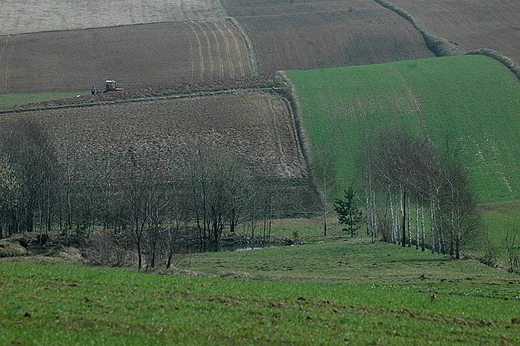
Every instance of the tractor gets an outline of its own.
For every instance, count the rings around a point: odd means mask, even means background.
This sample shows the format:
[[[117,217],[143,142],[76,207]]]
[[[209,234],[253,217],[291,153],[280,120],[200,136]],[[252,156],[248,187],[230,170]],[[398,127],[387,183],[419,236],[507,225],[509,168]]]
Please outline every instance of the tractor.
[[[93,94],[110,92],[111,91],[125,91],[123,90],[125,89],[116,87],[116,82],[113,80],[106,80],[105,88],[102,90],[98,90],[93,86],[92,85],[91,92]]]

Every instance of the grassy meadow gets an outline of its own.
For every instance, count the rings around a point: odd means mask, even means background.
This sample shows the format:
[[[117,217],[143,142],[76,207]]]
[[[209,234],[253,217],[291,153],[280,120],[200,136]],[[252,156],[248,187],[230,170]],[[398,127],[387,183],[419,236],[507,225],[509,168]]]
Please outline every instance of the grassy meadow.
[[[338,181],[345,187],[356,177],[360,151],[366,138],[383,129],[396,126],[402,126],[416,133],[430,137],[440,148],[448,139],[462,143],[464,160],[468,167],[481,202],[496,202],[520,199],[520,143],[517,139],[520,126],[520,81],[502,64],[486,56],[456,56],[396,62],[384,64],[304,71],[285,71],[295,86],[302,108],[303,123],[314,151],[330,150],[336,158],[338,170]]]
[[[327,238],[309,234],[301,239],[312,241],[304,245],[232,252],[194,254],[184,258],[178,265],[188,276],[160,275],[125,269],[85,267],[77,263],[56,263],[38,264],[38,259],[15,262],[0,262],[0,345],[174,345],[244,345],[335,345],[339,344],[366,345],[512,345],[520,343],[520,276],[488,267],[470,259],[455,261],[446,256],[384,243],[372,243],[365,237],[350,238],[336,232]]]

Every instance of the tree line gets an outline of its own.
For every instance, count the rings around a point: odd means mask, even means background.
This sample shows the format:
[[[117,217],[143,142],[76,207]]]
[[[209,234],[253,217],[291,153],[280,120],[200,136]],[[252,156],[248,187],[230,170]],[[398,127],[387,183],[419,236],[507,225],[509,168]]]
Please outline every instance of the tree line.
[[[462,246],[477,241],[482,235],[482,226],[475,193],[472,189],[468,173],[462,162],[460,145],[451,136],[447,135],[442,149],[435,145],[427,138],[412,135],[402,128],[388,129],[366,140],[363,155],[363,170],[365,185],[366,214],[368,231],[374,238],[381,234],[384,240],[407,246],[414,246],[423,250],[428,247],[433,251],[449,254],[459,259]]]
[[[108,162],[102,167],[80,167],[72,160],[60,161],[44,128],[33,121],[17,120],[2,129],[0,147],[0,237],[7,237],[15,233],[38,231],[45,233],[53,229],[61,229],[66,237],[73,238],[79,235],[98,247],[98,257],[106,257],[102,262],[123,262],[127,249],[137,253],[137,264],[139,268],[146,262],[153,267],[159,262],[171,265],[175,249],[182,237],[184,241],[201,245],[214,245],[220,242],[225,231],[234,233],[239,224],[248,224],[251,239],[270,240],[270,220],[299,213],[304,209],[299,201],[309,199],[308,192],[299,182],[290,182],[257,172],[242,159],[221,148],[196,147],[191,149],[180,173],[166,173],[159,170],[153,159],[141,157],[130,147],[120,162]],[[93,229],[106,231],[94,234]]]
[[[360,157],[359,191],[350,186],[344,192],[343,198],[334,199],[333,207],[337,213],[340,224],[346,225],[344,230],[354,237],[362,224],[366,224],[367,233],[371,236],[373,241],[380,239],[405,246],[413,246],[424,251],[428,248],[435,252],[449,254],[456,258],[460,258],[462,248],[472,243],[478,243],[484,236],[480,214],[478,210],[476,196],[472,189],[468,173],[462,162],[460,144],[448,134],[442,147],[435,145],[429,138],[413,135],[402,127],[393,127],[366,136]],[[334,163],[324,164],[322,159],[314,166],[322,196],[330,196],[334,183],[330,177],[335,175]],[[321,158],[328,156],[321,154]]]

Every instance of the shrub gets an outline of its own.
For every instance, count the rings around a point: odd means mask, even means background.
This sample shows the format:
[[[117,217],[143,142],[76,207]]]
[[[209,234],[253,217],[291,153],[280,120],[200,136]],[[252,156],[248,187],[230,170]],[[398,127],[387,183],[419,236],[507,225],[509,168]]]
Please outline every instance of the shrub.
[[[42,246],[46,244],[50,237],[49,235],[44,233],[41,233],[36,235],[36,239],[39,245]]]

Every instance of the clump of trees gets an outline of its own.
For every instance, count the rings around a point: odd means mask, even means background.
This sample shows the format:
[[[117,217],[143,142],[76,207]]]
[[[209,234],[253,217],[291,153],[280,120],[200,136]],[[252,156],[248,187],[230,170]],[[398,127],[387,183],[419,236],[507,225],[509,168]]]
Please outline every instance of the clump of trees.
[[[105,158],[104,164],[81,163],[73,158],[73,148],[59,161],[49,138],[40,124],[20,118],[0,128],[0,238],[17,233],[38,231],[45,235],[52,229],[63,230],[62,236],[67,243],[80,243],[88,247],[87,253],[92,263],[104,265],[123,265],[134,259],[139,269],[143,266],[173,265],[180,243],[204,246],[217,246],[227,230],[232,235],[239,224],[251,224],[251,241],[257,240],[262,232],[256,232],[258,222],[263,222],[263,241],[270,237],[270,220],[286,215],[294,216],[295,210],[289,210],[288,206],[300,207],[293,201],[300,201],[302,188],[281,184],[279,179],[258,173],[241,159],[222,148],[211,148],[201,145],[189,150],[187,164],[182,165],[182,169],[172,169],[178,164],[166,155],[154,158],[143,154],[132,147],[116,158]],[[171,166],[171,173],[156,168],[160,166]]]
[[[479,239],[482,235],[480,219],[475,196],[471,188],[467,172],[461,161],[459,149],[447,135],[445,148],[441,150],[428,139],[415,136],[400,127],[383,131],[372,137],[367,139],[363,154],[363,165],[366,199],[366,216],[368,231],[375,240],[380,235],[384,240],[407,246],[419,247],[424,251],[428,246],[433,251],[450,254],[456,258],[460,258],[461,249],[466,245]]]

